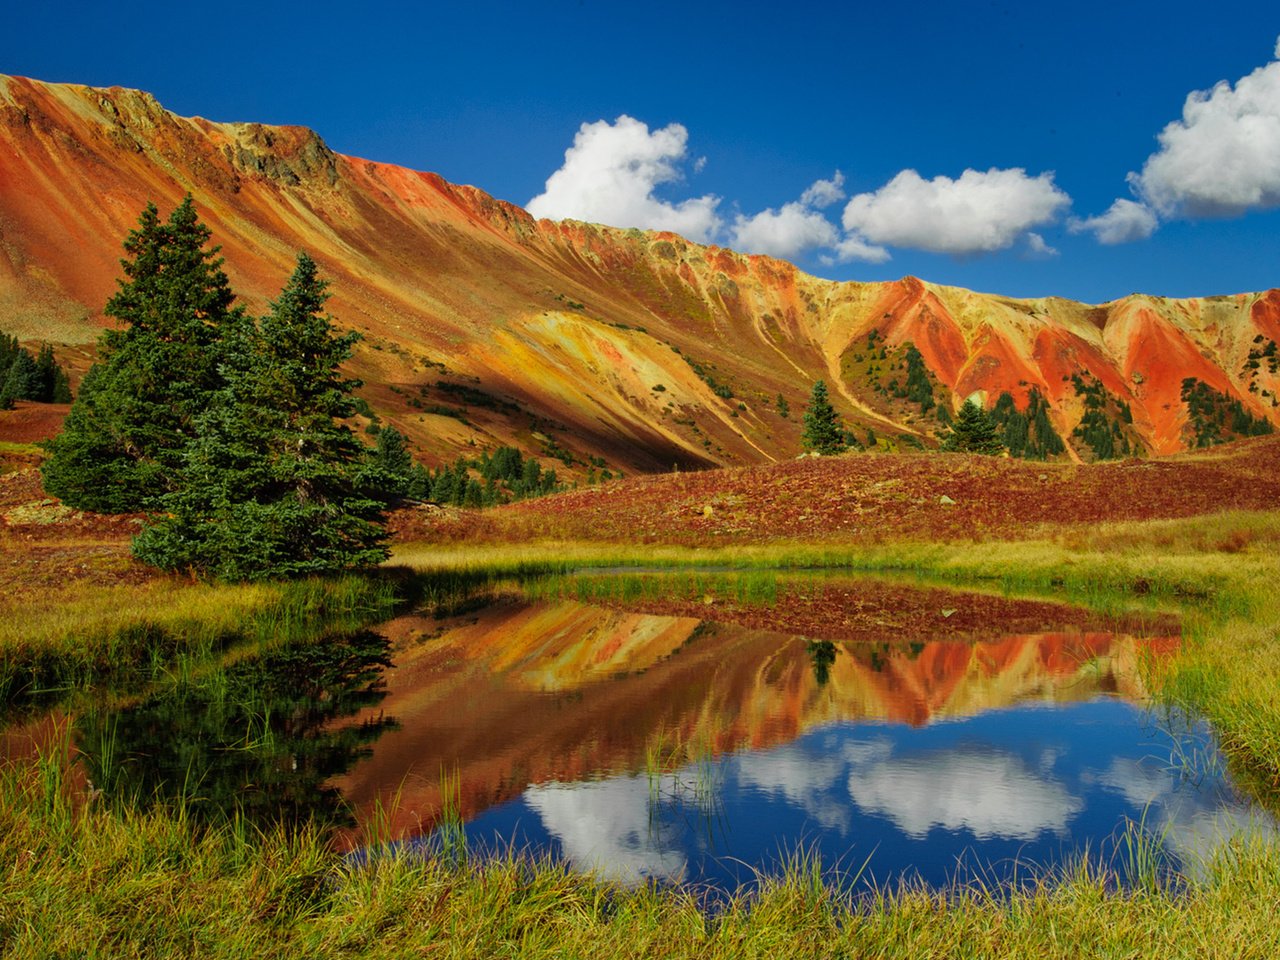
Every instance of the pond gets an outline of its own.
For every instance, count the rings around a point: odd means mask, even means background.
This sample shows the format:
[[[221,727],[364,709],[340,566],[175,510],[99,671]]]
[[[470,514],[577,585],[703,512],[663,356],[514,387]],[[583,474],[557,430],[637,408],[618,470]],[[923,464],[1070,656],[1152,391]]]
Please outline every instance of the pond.
[[[799,581],[763,591],[722,578],[648,590],[571,581],[484,598],[449,616],[412,615],[366,631],[248,659],[79,713],[73,723],[86,787],[117,803],[134,805],[182,796],[195,814],[216,817],[233,808],[256,821],[320,819],[358,852],[375,821],[382,836],[427,846],[442,820],[461,819],[470,850],[546,853],[621,883],[683,882],[732,891],[804,852],[850,883],[1013,881],[1087,855],[1119,866],[1130,821],[1161,840],[1170,865],[1190,872],[1219,842],[1245,830],[1274,832],[1275,820],[1235,789],[1206,727],[1148,704],[1143,675],[1179,645],[1177,622],[1159,615],[1104,617],[1064,605],[845,578]]]

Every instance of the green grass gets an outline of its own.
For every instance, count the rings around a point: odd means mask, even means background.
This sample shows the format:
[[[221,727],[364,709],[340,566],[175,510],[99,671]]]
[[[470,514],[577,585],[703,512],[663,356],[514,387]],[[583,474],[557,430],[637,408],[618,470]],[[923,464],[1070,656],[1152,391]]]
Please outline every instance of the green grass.
[[[1014,892],[987,889],[978,879],[938,892],[910,886],[854,899],[831,890],[822,863],[800,851],[750,893],[737,894],[711,910],[694,890],[626,889],[574,873],[560,864],[519,858],[416,857],[390,846],[361,864],[336,855],[315,831],[256,831],[234,823],[198,830],[179,806],[138,813],[72,809],[58,758],[0,770],[0,952],[10,958],[65,957],[565,957],[1272,957],[1280,950],[1280,928],[1273,922],[1280,855],[1276,846],[1240,840],[1220,852],[1191,887],[1171,891],[1162,879],[1152,841],[1136,839],[1108,865],[1074,864]]]
[[[61,754],[0,768],[0,953],[7,957],[96,956],[322,957],[485,956],[560,957],[1271,957],[1280,954],[1280,843],[1258,839],[1234,839],[1171,888],[1159,841],[1135,827],[1103,867],[1081,860],[1014,892],[986,887],[979,877],[941,891],[893,888],[853,901],[828,887],[823,866],[800,852],[761,885],[709,910],[694,890],[622,889],[549,862],[459,855],[418,858],[390,845],[362,864],[344,859],[317,830],[258,829],[233,819],[203,828],[180,806],[156,805],[146,812],[73,805]],[[1104,610],[1148,606],[1181,612],[1186,630],[1183,650],[1152,678],[1166,701],[1199,711],[1214,723],[1235,775],[1271,799],[1280,791],[1280,604],[1275,603],[1280,514],[1233,514],[1195,520],[1113,526],[1032,543],[945,544],[903,543],[837,551],[802,545],[704,550],[553,543],[477,548],[402,547],[395,560],[418,569],[414,584],[424,602],[442,606],[507,579],[546,576],[544,590],[644,591],[651,580],[697,590],[703,573],[690,569],[622,578],[612,587],[602,577],[558,577],[582,566],[725,566],[741,569],[745,601],[768,603],[767,568],[826,568],[905,575],[933,583],[1063,599]],[[209,588],[200,606],[155,607],[149,615],[176,630],[192,616],[207,630],[260,610],[265,631],[281,594],[239,596]],[[698,750],[655,743],[648,766],[655,777]],[[35,652],[43,642],[74,658],[74,638],[56,632],[25,640]],[[92,656],[114,655],[101,642]]]
[[[321,631],[349,629],[391,617],[402,596],[402,588],[392,576],[355,575],[259,585],[179,584],[168,582],[85,591],[73,601],[7,620],[0,630],[0,702],[8,704],[46,700],[85,686],[134,682],[189,667],[234,648],[270,646],[312,636]]]

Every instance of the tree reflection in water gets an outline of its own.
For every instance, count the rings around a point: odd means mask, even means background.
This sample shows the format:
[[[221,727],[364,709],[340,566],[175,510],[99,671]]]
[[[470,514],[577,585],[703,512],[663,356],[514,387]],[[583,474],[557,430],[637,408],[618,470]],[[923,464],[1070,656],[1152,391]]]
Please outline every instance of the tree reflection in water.
[[[371,752],[371,745],[397,723],[381,713],[354,724],[337,722],[378,705],[386,695],[381,674],[390,664],[387,639],[367,630],[294,645],[176,682],[138,702],[119,708],[97,707],[78,717],[75,731],[87,776],[106,802],[122,807],[146,807],[156,803],[181,802],[190,815],[206,824],[236,815],[253,824],[351,823],[351,816],[338,791],[327,783]]]

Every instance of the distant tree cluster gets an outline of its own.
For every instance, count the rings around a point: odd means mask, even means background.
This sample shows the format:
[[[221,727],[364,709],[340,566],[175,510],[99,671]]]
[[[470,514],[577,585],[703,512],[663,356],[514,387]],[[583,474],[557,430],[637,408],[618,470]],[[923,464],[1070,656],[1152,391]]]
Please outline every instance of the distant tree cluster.
[[[1088,445],[1096,460],[1105,460],[1129,456],[1133,451],[1122,425],[1132,424],[1132,414],[1128,403],[1118,402],[1109,403],[1110,396],[1101,382],[1096,379],[1087,380],[1077,374],[1071,378],[1076,395],[1083,398],[1085,410],[1082,418],[1072,434]]]
[[[1012,456],[1027,459],[1045,460],[1065,453],[1065,444],[1054,429],[1049,418],[1049,404],[1038,389],[1032,388],[1029,393],[1026,410],[1019,411],[1012,395],[1007,392],[1001,393],[991,413],[991,417],[1000,434],[1003,444]]]
[[[380,562],[387,555],[383,514],[389,496],[364,447],[341,421],[353,413],[352,390],[359,384],[339,372],[359,334],[338,334],[323,307],[328,295],[313,260],[301,253],[292,276],[264,316],[256,319],[237,305],[216,248],[205,248],[211,235],[188,196],[164,223],[150,203],[125,241],[124,278],[104,311],[122,325],[102,334],[98,362],[87,374],[61,434],[51,441],[43,470],[46,489],[73,507],[107,513],[146,511],[153,517],[133,542],[134,555],[155,566],[236,580],[324,573]]]
[[[1181,385],[1181,398],[1187,407],[1193,446],[1202,448],[1219,444],[1236,437],[1267,435],[1274,431],[1273,425],[1263,417],[1255,417],[1248,412],[1240,401],[1212,388],[1198,378],[1185,378]]]
[[[907,372],[904,397],[919,405],[922,414],[927,414],[935,405],[933,388],[923,356],[913,344],[907,344],[905,354]]]
[[[999,455],[1005,448],[994,419],[979,405],[969,398],[964,403],[952,424],[950,431],[943,437],[942,450],[949,452],[963,452],[987,455]]]
[[[0,332],[0,409],[11,409],[16,401],[25,400],[46,403],[69,403],[72,399],[68,377],[56,360],[51,346],[46,343],[35,357],[21,346],[16,337]]]
[[[476,459],[458,458],[454,463],[432,471],[416,465],[409,479],[408,492],[411,497],[441,504],[476,508],[490,506],[553,493],[564,489],[554,469],[543,468],[535,458],[525,458],[517,448],[502,445],[492,455],[486,451]]]

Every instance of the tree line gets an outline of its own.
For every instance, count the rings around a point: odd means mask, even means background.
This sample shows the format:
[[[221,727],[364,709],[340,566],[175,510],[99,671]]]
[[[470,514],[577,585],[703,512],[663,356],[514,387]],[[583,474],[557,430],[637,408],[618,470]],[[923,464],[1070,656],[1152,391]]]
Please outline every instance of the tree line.
[[[937,407],[939,418],[946,426],[940,433],[942,451],[999,455],[1007,450],[1012,456],[1029,459],[1047,459],[1065,452],[1065,445],[1050,423],[1048,401],[1034,387],[1029,393],[1026,409],[1019,410],[1012,394],[1003,392],[990,412],[970,398],[966,400],[954,418],[944,413],[945,407]],[[814,384],[803,419],[801,442],[804,450],[824,455],[838,454],[851,446],[862,450],[862,445],[843,425],[831,402],[825,380],[819,379]],[[905,351],[907,375],[905,388],[891,383],[890,394],[919,404],[922,414],[937,406],[922,354],[909,342]],[[868,431],[868,444],[875,444],[874,433]],[[902,439],[907,442],[918,439],[905,434]]]
[[[72,398],[68,376],[56,360],[51,346],[45,343],[35,357],[20,345],[16,337],[0,332],[0,410],[12,408],[16,401],[24,400],[46,403],[70,403]]]

